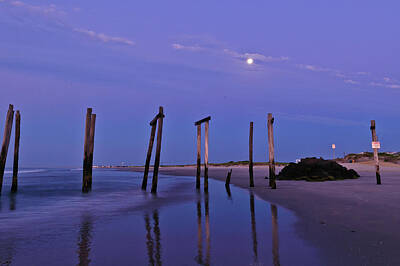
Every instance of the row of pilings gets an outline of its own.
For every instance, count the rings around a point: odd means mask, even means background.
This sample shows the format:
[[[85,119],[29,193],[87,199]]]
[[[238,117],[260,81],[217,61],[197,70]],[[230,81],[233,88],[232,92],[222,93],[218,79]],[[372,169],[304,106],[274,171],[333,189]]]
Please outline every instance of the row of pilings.
[[[157,139],[151,191],[153,193],[157,193],[159,167],[160,167],[163,120],[165,118],[163,107],[159,107],[159,111],[150,122],[151,130],[142,183],[142,191],[147,189],[148,178],[150,167],[150,163],[155,136],[157,131]],[[86,116],[84,138],[83,174],[82,185],[82,192],[86,193],[90,191],[92,187],[92,176],[95,136],[96,114],[92,113],[92,108],[88,108]],[[202,125],[204,124],[205,137],[204,150],[204,191],[208,192],[208,178],[209,136],[209,124],[212,117],[209,116],[194,122],[197,130],[196,189],[200,190],[201,170],[201,139]],[[7,112],[0,155],[0,192],[1,194],[6,162],[12,131],[14,116],[14,106],[10,104]],[[275,157],[273,125],[275,119],[270,112],[267,119],[268,137],[268,144],[269,188],[276,189]],[[21,116],[18,109],[15,114],[15,140],[13,170],[13,175],[11,191],[17,193],[18,185],[18,169],[19,153]],[[371,120],[371,128],[377,184],[381,184],[381,180],[379,164],[378,151],[380,144],[376,132],[375,120]],[[253,130],[254,124],[250,121],[249,136],[249,186],[254,188],[253,157]],[[232,171],[230,171],[226,182],[228,188],[231,177]]]

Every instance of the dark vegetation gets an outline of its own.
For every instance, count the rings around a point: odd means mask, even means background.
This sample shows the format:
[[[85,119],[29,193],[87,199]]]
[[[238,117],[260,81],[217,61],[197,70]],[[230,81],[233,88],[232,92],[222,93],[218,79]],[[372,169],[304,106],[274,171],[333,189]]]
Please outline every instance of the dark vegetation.
[[[371,152],[364,152],[360,153],[353,153],[347,154],[343,159],[339,159],[336,161],[345,162],[362,162],[369,161],[373,160],[373,153]],[[380,161],[396,163],[400,163],[400,152],[380,152],[378,155]]]
[[[355,179],[359,177],[359,174],[355,171],[351,169],[349,170],[336,162],[331,160],[318,159],[314,157],[312,158],[307,158],[303,159],[298,163],[291,163],[282,169],[278,176],[277,175],[278,180],[295,180],[318,181],[329,181],[349,179]]]

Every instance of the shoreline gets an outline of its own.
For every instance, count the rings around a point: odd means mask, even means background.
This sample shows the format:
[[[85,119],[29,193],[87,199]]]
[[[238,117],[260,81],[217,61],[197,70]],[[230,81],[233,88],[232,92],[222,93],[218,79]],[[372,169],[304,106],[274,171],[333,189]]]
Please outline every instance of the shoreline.
[[[248,166],[209,166],[209,178],[225,181],[226,175],[229,169],[233,169],[231,180],[231,185],[252,191],[259,198],[283,207],[293,212],[298,218],[295,228],[300,237],[319,249],[324,260],[328,260],[326,265],[389,265],[400,264],[400,258],[397,247],[400,237],[398,227],[400,220],[400,166],[386,163],[381,166],[382,185],[376,185],[374,166],[366,163],[343,164],[344,166],[355,170],[360,174],[360,178],[350,180],[319,182],[295,181],[277,181],[277,190],[268,189],[268,179],[263,178],[268,174],[268,166],[254,166],[254,177],[255,187],[249,189]],[[196,166],[174,167],[160,167],[159,174],[179,176],[192,176],[195,180]],[[143,172],[144,167],[112,168],[123,171]],[[276,167],[278,173],[282,167]]]

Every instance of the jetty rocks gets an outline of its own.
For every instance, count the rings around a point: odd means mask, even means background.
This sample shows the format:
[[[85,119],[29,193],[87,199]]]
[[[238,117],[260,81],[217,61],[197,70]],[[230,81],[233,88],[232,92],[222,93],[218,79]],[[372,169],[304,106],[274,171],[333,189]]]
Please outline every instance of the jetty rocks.
[[[321,158],[319,159],[314,157],[312,158],[307,158],[301,159],[301,161],[297,163],[291,163],[282,169],[277,176],[277,180],[295,180],[318,181],[329,181],[349,179],[355,179],[359,177],[359,174],[355,171],[351,169],[350,170],[343,166],[332,160],[325,160]]]

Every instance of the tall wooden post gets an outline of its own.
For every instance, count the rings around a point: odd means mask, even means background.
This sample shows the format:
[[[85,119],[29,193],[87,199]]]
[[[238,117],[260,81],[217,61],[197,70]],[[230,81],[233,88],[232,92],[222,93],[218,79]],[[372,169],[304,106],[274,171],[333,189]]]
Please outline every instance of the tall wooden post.
[[[196,189],[199,190],[200,188],[200,184],[201,166],[201,124],[197,125],[197,163],[196,180]]]
[[[86,121],[85,126],[84,147],[83,171],[83,175],[82,192],[88,192],[89,190],[89,169],[88,171],[89,157],[90,137],[91,118],[92,116],[92,108],[87,108]]]
[[[273,118],[271,113],[268,113],[268,124],[267,122],[268,128],[268,135],[269,155],[269,185],[272,189],[276,189],[275,172],[274,150],[273,126],[274,118]]]
[[[148,149],[145,166],[143,179],[142,184],[142,190],[146,190],[147,188],[148,175],[149,171],[151,157],[154,141],[157,123],[157,120],[151,124],[151,131]]]
[[[378,185],[382,184],[381,183],[380,171],[379,162],[378,152],[378,148],[374,148],[373,150],[374,154],[374,158],[376,171],[376,180]],[[375,120],[371,120],[371,127],[370,127],[372,135],[372,140],[373,142],[377,142],[378,140],[376,133]]]
[[[161,148],[162,136],[163,118],[164,116],[163,111],[163,107],[159,106],[159,113],[158,124],[157,137],[157,141],[155,159],[153,174],[152,185],[151,193],[156,193],[157,191],[158,177],[158,173],[160,162],[160,156]]]
[[[209,139],[209,121],[206,121],[205,124],[205,149],[204,174],[204,191],[207,192],[208,192],[208,151],[209,145],[208,147]]]
[[[250,122],[249,142],[249,173],[250,183],[250,187],[254,187],[253,167],[253,122]]]
[[[91,121],[89,139],[90,140],[89,147],[89,152],[88,171],[88,178],[89,190],[91,190],[92,186],[92,179],[93,163],[94,147],[95,129],[96,118],[96,114],[92,114],[91,117]]]
[[[11,191],[12,192],[14,193],[17,192],[18,186],[18,178],[19,154],[20,134],[20,114],[19,110],[16,111],[15,120],[15,134],[14,153],[13,171],[13,175]]]
[[[13,105],[10,104],[9,107],[6,117],[6,121],[4,131],[3,140],[0,155],[0,194],[2,190],[3,179],[5,168],[8,150],[11,134],[14,114]]]

